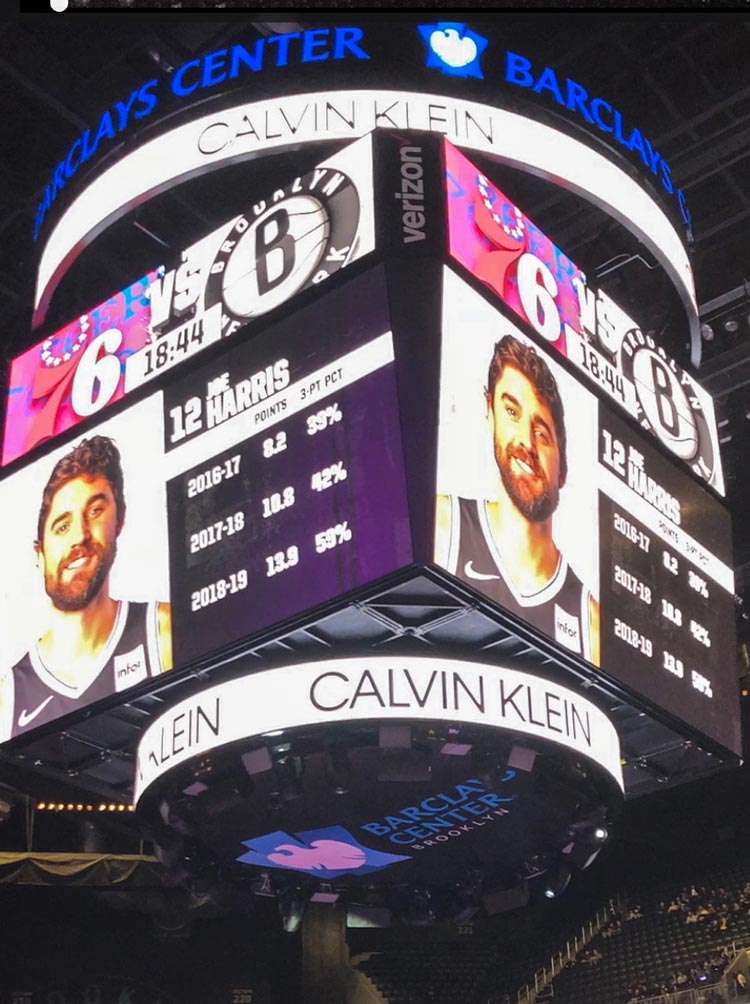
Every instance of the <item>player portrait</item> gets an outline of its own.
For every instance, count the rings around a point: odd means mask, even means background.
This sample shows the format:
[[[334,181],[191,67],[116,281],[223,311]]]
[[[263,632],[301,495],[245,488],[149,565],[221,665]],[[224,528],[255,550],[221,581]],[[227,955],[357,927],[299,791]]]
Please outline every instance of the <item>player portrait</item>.
[[[159,462],[162,444],[160,394],[129,410],[127,420],[118,417],[76,438],[0,483],[0,505],[15,529],[6,552],[10,568],[18,570],[13,582],[6,582],[0,595],[1,662],[0,667],[0,740],[10,739],[98,700],[127,689],[172,668],[171,610],[169,600],[166,509],[164,481]]]
[[[569,374],[456,276],[446,270],[445,277],[434,561],[500,606],[541,631],[562,646],[598,665],[601,657],[598,592],[597,437],[596,401]]]

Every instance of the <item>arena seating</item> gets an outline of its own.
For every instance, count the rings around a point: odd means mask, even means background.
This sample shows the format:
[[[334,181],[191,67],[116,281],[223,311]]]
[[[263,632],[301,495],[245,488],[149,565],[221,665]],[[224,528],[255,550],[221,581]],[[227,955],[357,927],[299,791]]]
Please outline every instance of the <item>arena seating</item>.
[[[548,993],[554,1004],[619,1004],[656,995],[670,989],[702,988],[717,982],[739,949],[750,945],[750,862],[706,870],[693,880],[633,887],[614,919],[589,941],[584,950],[555,977]],[[379,932],[390,935],[361,966],[390,1004],[515,1004],[520,989],[558,953],[562,952],[601,906],[588,899],[563,898],[555,904],[534,906],[491,919],[468,939],[432,940],[427,930]]]
[[[482,1004],[501,1002],[507,997],[514,1001],[518,988],[533,979],[534,972],[544,966],[565,941],[579,935],[582,926],[596,911],[589,901],[567,903],[543,904],[495,917],[485,918],[483,923],[473,925],[471,936],[462,938],[454,929],[437,930],[404,928],[370,933],[370,938],[349,939],[352,953],[371,951],[370,956],[359,961],[359,968],[371,979],[389,1004]]]
[[[750,944],[750,867],[744,866],[708,872],[684,885],[666,885],[630,895],[628,907],[622,912],[621,923],[599,933],[585,952],[553,980],[554,1004],[616,1004],[651,997],[664,992],[711,985],[719,980],[738,949]]]

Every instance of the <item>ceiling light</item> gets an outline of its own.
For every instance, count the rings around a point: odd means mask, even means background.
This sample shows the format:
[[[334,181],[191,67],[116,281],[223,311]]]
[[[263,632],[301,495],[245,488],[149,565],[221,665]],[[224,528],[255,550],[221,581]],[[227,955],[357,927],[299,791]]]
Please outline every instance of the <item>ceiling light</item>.
[[[552,899],[561,895],[567,887],[571,878],[571,871],[569,867],[563,864],[547,877],[544,887],[544,893],[545,897]]]

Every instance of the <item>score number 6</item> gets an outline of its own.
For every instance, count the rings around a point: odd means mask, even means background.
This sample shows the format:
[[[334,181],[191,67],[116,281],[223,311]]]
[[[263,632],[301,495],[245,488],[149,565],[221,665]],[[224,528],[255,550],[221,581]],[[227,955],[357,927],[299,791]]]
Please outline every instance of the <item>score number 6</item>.
[[[112,400],[119,384],[120,374],[120,360],[115,354],[121,345],[123,338],[122,332],[114,328],[106,331],[94,338],[80,355],[64,362],[60,366],[39,368],[35,374],[30,395],[38,408],[29,417],[26,439],[26,449],[30,449],[41,441],[55,434],[59,408],[72,381],[70,405],[77,417],[86,417],[97,412]]]
[[[120,361],[116,354],[122,343],[123,335],[119,329],[111,328],[94,338],[82,354],[74,375],[71,391],[71,405],[76,414],[82,417],[87,417],[99,411],[113,398],[119,383],[121,372]]]

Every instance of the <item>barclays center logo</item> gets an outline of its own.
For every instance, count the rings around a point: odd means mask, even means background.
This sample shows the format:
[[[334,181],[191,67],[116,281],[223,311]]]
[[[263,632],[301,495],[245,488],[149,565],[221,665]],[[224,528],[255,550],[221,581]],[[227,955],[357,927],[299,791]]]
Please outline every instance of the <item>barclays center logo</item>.
[[[418,26],[418,30],[427,48],[426,66],[436,68],[442,72],[454,76],[483,78],[480,62],[480,56],[488,44],[488,40],[470,29],[462,22],[441,21],[436,23]]]
[[[249,850],[238,858],[238,862],[263,867],[270,867],[302,872],[324,879],[335,878],[345,874],[363,875],[384,868],[401,861],[408,860],[407,856],[381,852],[363,845],[347,830],[338,825],[291,835],[281,830],[242,842]]]

